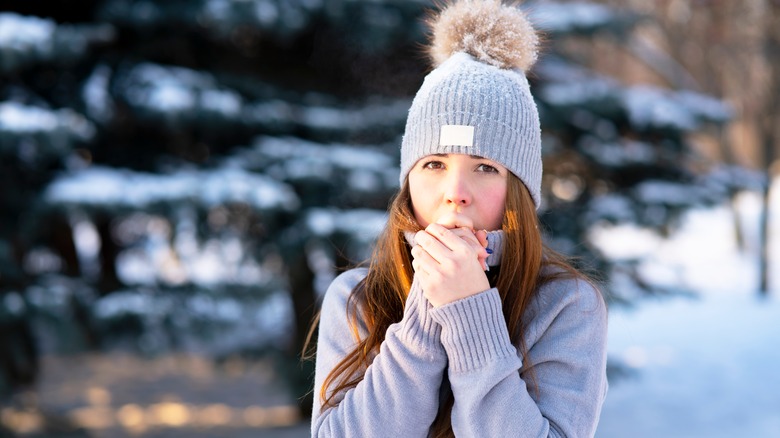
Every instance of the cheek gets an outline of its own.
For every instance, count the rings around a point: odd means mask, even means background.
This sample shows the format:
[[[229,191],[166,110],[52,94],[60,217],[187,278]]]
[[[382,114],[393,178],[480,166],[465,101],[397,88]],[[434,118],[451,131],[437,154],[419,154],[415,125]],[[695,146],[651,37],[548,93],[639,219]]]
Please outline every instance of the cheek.
[[[433,214],[433,209],[424,197],[416,196],[411,196],[411,202],[412,212],[419,225],[424,228],[434,221]]]
[[[423,228],[427,227],[432,220],[430,217],[430,196],[425,196],[426,192],[420,188],[424,185],[417,176],[410,173],[409,178],[409,187],[412,211],[413,214],[419,225]]]
[[[481,210],[485,216],[484,219],[488,227],[494,230],[501,228],[505,206],[506,196],[506,187],[500,187],[493,189],[484,191],[481,196],[482,203]]]

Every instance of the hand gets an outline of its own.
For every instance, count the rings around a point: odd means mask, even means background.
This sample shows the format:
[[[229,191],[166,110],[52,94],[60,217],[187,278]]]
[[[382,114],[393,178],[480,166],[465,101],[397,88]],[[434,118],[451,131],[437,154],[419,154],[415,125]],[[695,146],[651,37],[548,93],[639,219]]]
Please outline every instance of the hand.
[[[439,224],[431,224],[424,230],[418,232],[415,236],[416,245],[412,249],[413,260],[412,265],[419,280],[425,297],[436,307],[464,298],[489,289],[490,285],[484,272],[485,260],[488,255],[485,249],[487,242],[485,231],[474,232],[469,228],[464,227],[449,229]]]

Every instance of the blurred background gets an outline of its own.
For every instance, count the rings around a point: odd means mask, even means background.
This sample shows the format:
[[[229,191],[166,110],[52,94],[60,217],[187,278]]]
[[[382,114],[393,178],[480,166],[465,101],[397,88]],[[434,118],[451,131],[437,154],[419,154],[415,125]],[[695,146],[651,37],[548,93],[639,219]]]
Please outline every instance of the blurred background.
[[[307,437],[314,364],[300,361],[301,347],[322,293],[337,272],[365,258],[385,220],[385,209],[397,186],[400,138],[411,99],[429,67],[420,47],[427,40],[423,19],[432,2],[417,0],[68,0],[2,2],[0,9],[0,437]],[[522,5],[545,35],[544,52],[530,77],[542,120],[545,168],[543,205],[539,213],[549,245],[578,258],[581,267],[599,276],[610,304],[609,391],[597,437],[780,436],[780,301],[780,196],[775,176],[780,168],[780,3],[776,0],[607,0],[590,2],[529,1]]]

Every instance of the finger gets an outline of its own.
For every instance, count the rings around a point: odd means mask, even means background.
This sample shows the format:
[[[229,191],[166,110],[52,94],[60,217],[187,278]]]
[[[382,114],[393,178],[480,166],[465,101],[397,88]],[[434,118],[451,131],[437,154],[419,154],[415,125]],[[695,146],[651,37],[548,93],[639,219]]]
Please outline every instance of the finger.
[[[452,250],[459,250],[464,248],[464,246],[470,246],[452,230],[436,223],[432,223],[425,230],[448,248]]]
[[[487,245],[486,231],[477,231],[476,233],[469,229],[463,228],[450,229],[450,231],[471,245],[472,249],[475,251],[478,258],[486,259],[489,255],[486,249]]]
[[[473,256],[476,251],[475,247],[454,234],[449,230],[437,224],[437,225],[429,230],[438,234],[434,235],[427,231],[419,235],[417,241],[419,245],[441,264],[446,266],[445,270],[449,271],[453,270],[457,260],[467,259]]]
[[[464,228],[454,228],[449,230],[471,246],[472,252],[473,250],[477,257],[481,261],[480,266],[485,266],[484,260],[488,258],[489,255],[486,249],[487,240],[483,238],[484,242],[480,241],[477,234],[470,229]]]
[[[427,276],[428,272],[425,268],[421,257],[415,256],[412,260],[412,267],[415,273],[422,275]],[[412,253],[414,257],[415,254],[415,249],[413,247]],[[419,249],[419,252],[424,252],[424,250]],[[417,245],[415,248],[419,248]]]
[[[417,251],[413,250],[413,255],[419,254],[418,251],[424,252],[438,262],[442,262],[451,258],[453,253],[452,250],[434,236],[423,229],[416,234],[415,239],[418,249]]]
[[[466,228],[454,228],[449,230],[457,236],[471,244],[478,246],[482,246],[475,234],[473,230]]]
[[[415,265],[417,270],[421,270],[427,273],[437,270],[440,264],[437,260],[428,253],[425,249],[418,245],[412,249],[413,261],[413,268]]]
[[[476,231],[466,228],[454,228],[449,231],[451,231],[461,238],[467,242],[471,244],[481,252],[482,249],[487,247],[488,242],[487,237],[487,231],[483,230]]]
[[[488,244],[487,235],[487,231],[485,230],[480,230],[476,231],[475,236],[483,248],[486,248]]]

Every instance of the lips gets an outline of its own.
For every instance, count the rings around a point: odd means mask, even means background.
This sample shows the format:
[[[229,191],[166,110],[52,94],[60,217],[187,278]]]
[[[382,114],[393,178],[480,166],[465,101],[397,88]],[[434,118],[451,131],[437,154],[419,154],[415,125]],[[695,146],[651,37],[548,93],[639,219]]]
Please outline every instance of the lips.
[[[448,212],[439,217],[435,222],[449,229],[465,227],[466,228],[472,229],[474,228],[472,219],[465,215],[461,213],[455,212]]]

